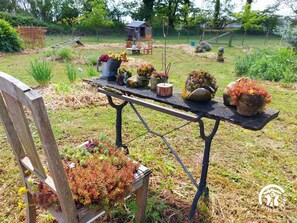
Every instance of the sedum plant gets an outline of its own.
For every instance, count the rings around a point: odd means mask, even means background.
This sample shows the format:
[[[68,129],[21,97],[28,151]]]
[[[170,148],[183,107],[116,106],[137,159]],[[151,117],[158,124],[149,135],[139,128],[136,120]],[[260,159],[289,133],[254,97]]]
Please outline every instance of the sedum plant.
[[[73,197],[77,205],[94,205],[92,206],[102,205],[106,208],[113,207],[114,202],[124,197],[124,193],[131,185],[135,179],[135,173],[139,165],[125,155],[124,151],[116,147],[107,140],[103,134],[99,140],[89,140],[83,147],[75,148],[65,148],[61,155],[64,165],[64,167]],[[33,198],[38,205],[42,207],[54,207],[59,210],[59,206],[57,202],[57,196],[50,191],[43,183],[39,183],[34,192]]]

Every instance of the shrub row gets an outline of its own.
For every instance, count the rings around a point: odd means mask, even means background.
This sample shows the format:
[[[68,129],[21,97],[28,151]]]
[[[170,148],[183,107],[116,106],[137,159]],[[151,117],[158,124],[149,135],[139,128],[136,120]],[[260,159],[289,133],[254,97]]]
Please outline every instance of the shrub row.
[[[41,26],[45,27],[47,24],[38,19],[31,16],[25,15],[21,15],[4,12],[1,12],[0,10],[0,19],[3,19],[10,23],[13,27],[20,26]]]

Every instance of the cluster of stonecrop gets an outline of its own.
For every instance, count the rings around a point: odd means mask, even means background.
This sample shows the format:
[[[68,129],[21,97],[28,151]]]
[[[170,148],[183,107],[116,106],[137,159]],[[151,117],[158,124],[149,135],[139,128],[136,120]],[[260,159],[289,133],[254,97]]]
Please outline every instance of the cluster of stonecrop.
[[[111,53],[108,55],[110,59],[111,58],[119,61],[126,62],[128,61],[127,54],[125,51],[119,54],[115,53]]]
[[[124,193],[128,190],[135,179],[135,173],[139,166],[139,164],[134,162],[126,156],[124,151],[112,144],[102,135],[99,140],[89,140],[84,146],[77,148],[65,148],[61,155],[69,184],[74,200],[77,205],[99,205],[108,208],[114,205],[114,202],[124,198]],[[42,183],[39,183],[35,189],[33,195],[35,202],[40,206],[45,208],[52,207],[59,209],[58,198],[49,188]]]
[[[241,78],[232,84],[228,86],[227,85],[226,91],[229,96],[230,94],[231,99],[230,104],[233,105],[237,105],[239,100],[242,95],[255,95],[259,96],[263,98],[265,104],[269,104],[271,101],[271,96],[267,90],[264,87],[260,86],[258,82],[254,80],[252,80],[248,78]]]
[[[141,66],[137,68],[137,73],[139,76],[143,76],[149,78],[151,77],[152,73],[156,70],[154,66],[151,64],[142,64]]]
[[[205,87],[210,88],[208,87],[212,88],[215,93],[218,87],[215,77],[212,75],[207,71],[199,70],[201,71],[195,70],[190,73],[188,78],[186,87],[188,91],[192,92],[198,88],[203,88]]]
[[[124,74],[125,72],[127,76],[130,77],[132,76],[132,72],[130,68],[126,66],[121,66],[118,70],[118,76],[120,76]]]
[[[159,79],[168,79],[168,77],[169,77],[167,73],[160,72],[154,71],[153,70],[152,77]]]

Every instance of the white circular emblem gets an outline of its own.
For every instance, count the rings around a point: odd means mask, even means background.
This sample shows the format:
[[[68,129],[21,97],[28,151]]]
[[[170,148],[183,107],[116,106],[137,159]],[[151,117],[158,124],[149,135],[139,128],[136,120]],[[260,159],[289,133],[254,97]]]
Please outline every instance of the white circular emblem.
[[[285,192],[283,188],[275,184],[270,184],[262,188],[262,189],[259,194],[259,203],[260,205],[264,204],[269,207],[278,207],[281,201],[282,205],[284,205],[285,200],[286,199],[282,196]]]

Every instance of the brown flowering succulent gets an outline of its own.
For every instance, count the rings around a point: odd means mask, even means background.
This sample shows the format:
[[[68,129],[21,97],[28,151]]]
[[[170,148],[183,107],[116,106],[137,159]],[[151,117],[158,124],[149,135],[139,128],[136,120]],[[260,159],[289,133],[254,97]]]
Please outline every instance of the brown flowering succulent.
[[[226,92],[231,98],[230,104],[233,105],[237,105],[239,100],[240,99],[242,95],[254,95],[261,96],[264,101],[264,104],[269,104],[271,101],[271,96],[266,89],[265,90],[262,86],[261,87],[257,81],[249,79],[250,78],[241,78],[235,82],[230,85],[227,86],[226,91]]]
[[[195,70],[190,73],[187,81],[186,88],[188,91],[192,92],[198,88],[206,88],[210,90],[214,93],[215,93],[218,88],[218,86],[215,77],[212,75],[207,71],[201,70],[199,71]]]
[[[152,76],[156,78],[163,79],[168,79],[169,75],[168,77],[168,74],[155,71],[153,71]]]
[[[142,64],[141,66],[137,68],[137,73],[139,76],[143,76],[149,78],[155,70],[155,67],[153,65],[149,64]]]

